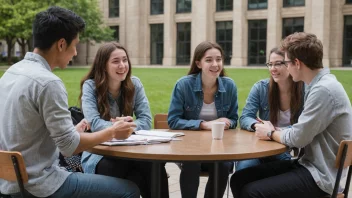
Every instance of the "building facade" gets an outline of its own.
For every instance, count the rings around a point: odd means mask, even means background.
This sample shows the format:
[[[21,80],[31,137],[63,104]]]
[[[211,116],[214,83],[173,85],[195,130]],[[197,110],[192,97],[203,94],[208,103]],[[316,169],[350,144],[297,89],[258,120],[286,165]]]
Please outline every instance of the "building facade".
[[[133,65],[144,65],[157,64],[166,66],[175,65],[189,65],[192,58],[192,53],[197,45],[201,42],[207,40],[219,43],[225,51],[225,64],[235,66],[265,65],[270,49],[280,44],[282,38],[294,32],[301,31],[313,33],[323,42],[324,48],[323,67],[335,67],[352,66],[352,0],[100,0],[99,5],[102,11],[105,24],[115,29],[115,39],[127,48]],[[83,43],[80,47],[80,55],[76,58],[80,62],[86,58],[91,63],[99,44],[91,42],[88,46]],[[90,49],[87,57],[83,57],[86,52]]]

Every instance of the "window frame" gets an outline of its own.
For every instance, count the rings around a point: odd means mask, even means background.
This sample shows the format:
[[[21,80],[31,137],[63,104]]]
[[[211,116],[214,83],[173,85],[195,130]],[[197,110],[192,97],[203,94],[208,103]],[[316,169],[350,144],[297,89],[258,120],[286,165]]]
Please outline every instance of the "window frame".
[[[220,1],[222,0],[216,0],[216,12],[231,11],[233,11],[233,0],[223,0],[225,5],[221,5],[223,6],[219,5],[222,3]],[[229,2],[231,3],[231,7],[230,5],[231,8],[224,8],[226,7],[226,3]]]
[[[109,10],[109,18],[118,18],[120,13],[119,8],[120,10],[120,3],[119,5],[120,1],[118,0],[109,0],[108,4]],[[116,13],[117,10],[117,14],[115,15],[116,14],[112,15],[113,12],[112,11],[113,9]],[[114,4],[115,7],[111,7],[111,4]],[[113,2],[115,3],[112,3]]]
[[[164,39],[163,41],[164,35],[164,24],[162,23],[158,24],[150,24],[150,64],[162,64],[164,47]],[[155,45],[162,44],[162,52],[160,53],[156,49],[156,54],[155,59],[154,61],[153,47],[153,43],[157,44]],[[155,35],[159,35],[160,31],[162,35],[160,37],[162,38],[155,39]],[[156,29],[156,33],[152,31]]]
[[[248,56],[247,62],[248,60],[248,66],[257,66],[255,65],[265,66],[266,61],[266,57],[267,51],[266,53],[267,43],[267,30],[268,32],[267,25],[267,19],[261,19],[257,20],[248,20],[248,51],[247,58]],[[256,32],[257,36],[256,39],[251,39],[251,31],[250,27],[252,22],[265,22],[265,38],[261,39],[260,38],[260,29],[262,28],[254,28],[258,30]],[[251,57],[251,48],[250,43],[252,42],[256,42],[256,43],[258,54],[262,50],[258,50],[260,48],[259,44],[265,41],[264,53],[260,56],[257,55],[253,57],[252,55]],[[255,63],[251,63],[249,59],[253,58],[257,59]],[[260,62],[259,58],[264,58],[264,62]]]
[[[260,3],[259,1],[261,0],[249,0],[247,1],[248,3],[247,9],[250,10],[261,10],[269,8],[268,7],[268,1],[266,0],[266,7],[260,8],[258,6]],[[250,8],[250,1],[256,1],[256,3],[252,3],[252,4],[256,4],[257,5],[257,8]]]
[[[231,61],[233,50],[232,51],[233,37],[233,21],[217,21],[216,24],[216,41],[222,48],[224,52],[224,57],[223,64],[226,65],[231,65]],[[219,40],[220,35],[220,31],[224,31],[224,40]],[[228,39],[227,36],[226,31],[231,30],[230,37],[232,38]],[[220,29],[218,28],[221,24],[222,22],[224,27],[224,29]],[[228,49],[227,46],[230,45],[230,51],[226,50]],[[228,26],[231,22],[231,28],[228,28]]]
[[[305,31],[304,30],[304,17],[292,17],[288,18],[282,18],[282,38],[284,38],[289,35],[284,35],[285,32],[285,28],[290,27],[291,29],[291,33],[291,34],[295,32],[293,31],[292,30],[293,29],[295,28],[293,27],[298,27],[298,25],[285,26],[285,20],[291,19],[295,21],[302,19],[303,19],[303,28],[301,32]]]
[[[150,0],[150,15],[153,15],[164,14],[164,0]],[[153,4],[155,5],[159,5],[157,6],[156,6],[158,10],[157,10],[153,12]]]
[[[297,3],[294,3],[290,5],[289,3],[288,5],[288,1],[290,0],[283,0],[283,6],[284,8],[293,7],[304,7],[305,5],[305,0],[303,0],[303,5],[297,5]],[[296,2],[298,1],[293,1]]]
[[[176,26],[176,38],[177,36],[176,41],[176,65],[189,65],[191,60],[190,61],[191,55],[191,22],[184,22],[180,23],[177,23]],[[189,31],[189,36],[189,40],[183,39],[185,40],[179,40],[180,36],[179,33],[181,32],[183,33],[183,37],[186,38],[187,32],[185,31]],[[184,52],[185,47],[189,47],[188,52],[189,50],[189,54],[181,53],[178,52]],[[179,29],[181,29],[181,25],[183,25],[182,30]],[[180,49],[181,45],[183,45],[182,48],[183,49]]]
[[[191,13],[192,11],[192,0],[176,0],[176,13]],[[190,6],[189,10],[186,10],[185,8],[185,4],[186,2],[190,2]],[[179,8],[179,3],[182,3],[184,7],[182,11],[180,7]]]

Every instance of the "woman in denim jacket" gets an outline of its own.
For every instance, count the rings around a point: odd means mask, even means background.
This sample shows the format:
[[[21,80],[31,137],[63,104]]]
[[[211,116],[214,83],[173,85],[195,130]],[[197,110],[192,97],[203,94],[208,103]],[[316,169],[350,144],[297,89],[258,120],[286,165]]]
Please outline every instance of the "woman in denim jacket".
[[[304,86],[303,82],[294,82],[285,65],[284,57],[284,53],[277,48],[273,48],[270,53],[269,61],[267,64],[271,75],[270,79],[261,80],[253,86],[250,92],[240,118],[240,125],[242,129],[254,132],[256,124],[261,124],[260,121],[256,120],[258,110],[259,112],[259,118],[265,120],[269,120],[277,127],[289,127],[296,122],[303,109]],[[242,169],[268,162],[278,160],[290,160],[292,155],[288,152],[274,156],[258,159],[245,160],[236,162],[236,171]]]
[[[98,131],[108,127],[119,120],[134,121],[137,125],[136,130],[144,129],[148,131],[151,127],[151,115],[148,101],[142,83],[137,77],[131,76],[131,64],[127,52],[119,43],[111,42],[103,45],[99,48],[92,67],[87,75],[81,80],[81,92],[80,96],[82,109],[85,117],[90,124],[92,132]],[[82,166],[85,173],[108,175],[111,176],[128,179],[136,183],[140,189],[142,197],[151,197],[151,172],[152,163],[144,161],[136,161],[123,159],[109,158],[87,152],[83,152],[82,159]],[[168,184],[165,167],[161,166],[161,181],[162,197],[168,197]],[[137,120],[133,120],[133,113]]]
[[[225,122],[225,129],[236,128],[238,116],[237,88],[233,80],[224,76],[225,72],[223,68],[223,50],[218,44],[209,42],[202,42],[195,48],[194,56],[188,76],[183,77],[177,81],[173,91],[168,114],[168,124],[171,129],[196,130],[211,130],[211,126],[212,122],[217,121]],[[213,197],[213,190],[214,182],[219,182],[219,197],[223,196],[226,186],[229,173],[233,167],[233,162],[225,162],[219,163],[219,174],[218,178],[214,178],[213,163],[184,162],[181,169],[180,182],[181,193],[183,198],[192,198],[197,197],[197,192],[199,184],[199,178],[201,170],[209,171],[209,179],[206,188],[204,197]]]

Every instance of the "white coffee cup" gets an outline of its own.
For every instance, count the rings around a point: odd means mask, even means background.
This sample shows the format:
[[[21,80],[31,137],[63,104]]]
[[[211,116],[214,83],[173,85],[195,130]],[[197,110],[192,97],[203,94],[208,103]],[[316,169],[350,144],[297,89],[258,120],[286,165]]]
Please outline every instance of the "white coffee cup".
[[[224,129],[225,125],[225,122],[213,122],[212,125],[212,135],[213,139],[220,140],[223,138]]]

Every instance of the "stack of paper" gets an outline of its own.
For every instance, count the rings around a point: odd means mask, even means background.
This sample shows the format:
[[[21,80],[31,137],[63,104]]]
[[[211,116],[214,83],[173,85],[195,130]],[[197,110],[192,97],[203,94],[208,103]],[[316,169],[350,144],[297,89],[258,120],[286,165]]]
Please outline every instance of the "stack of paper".
[[[153,144],[169,142],[173,139],[172,138],[164,137],[147,136],[141,135],[131,135],[130,137],[124,140],[121,140],[113,139],[109,141],[101,143],[102,145],[106,145],[110,146],[115,145],[138,145],[149,144]]]
[[[158,137],[173,138],[183,136],[184,136],[184,133],[180,132],[169,132],[165,131],[151,130],[138,130],[140,131],[135,131],[135,134],[147,136],[153,136]]]

